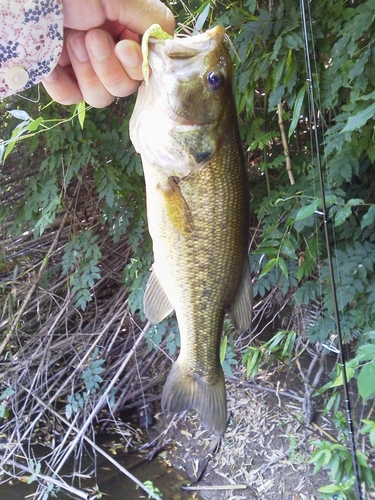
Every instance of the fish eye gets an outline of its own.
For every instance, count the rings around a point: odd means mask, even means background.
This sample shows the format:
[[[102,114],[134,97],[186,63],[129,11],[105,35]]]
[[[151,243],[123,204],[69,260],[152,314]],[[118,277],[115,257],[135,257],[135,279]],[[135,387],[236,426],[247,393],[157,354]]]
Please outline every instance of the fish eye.
[[[217,91],[224,85],[225,81],[225,77],[222,72],[213,70],[207,74],[206,79],[208,86],[209,90],[213,91]]]

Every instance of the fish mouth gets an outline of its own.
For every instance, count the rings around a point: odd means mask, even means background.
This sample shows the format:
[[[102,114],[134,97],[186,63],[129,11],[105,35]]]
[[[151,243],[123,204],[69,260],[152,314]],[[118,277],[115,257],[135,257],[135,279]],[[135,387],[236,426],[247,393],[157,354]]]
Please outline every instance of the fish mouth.
[[[165,39],[161,40],[150,37],[150,42],[154,44],[163,45],[164,47],[165,55],[172,59],[190,59],[204,52],[212,50],[212,44],[218,45],[223,42],[225,35],[226,35],[225,28],[221,26],[216,26],[203,33],[194,36],[184,35],[178,36],[172,39]]]

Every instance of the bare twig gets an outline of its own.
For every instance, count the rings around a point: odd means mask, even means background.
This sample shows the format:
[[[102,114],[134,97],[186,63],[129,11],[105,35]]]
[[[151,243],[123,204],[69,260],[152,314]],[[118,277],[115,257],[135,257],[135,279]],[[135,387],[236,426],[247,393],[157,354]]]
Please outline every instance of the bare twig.
[[[59,241],[60,236],[64,228],[69,215],[69,211],[67,210],[61,222],[59,229],[47,254],[44,258],[42,263],[39,269],[37,277],[34,284],[31,286],[29,291],[20,308],[15,316],[7,334],[4,339],[0,347],[0,357],[3,352],[14,332],[31,298],[35,292],[38,286],[40,279],[48,265],[49,259],[53,254]],[[71,202],[71,208],[73,205],[75,196],[78,192],[79,188],[79,184],[77,183],[74,196]]]
[[[145,485],[107,453],[86,435],[84,433],[82,436],[82,430],[68,422],[63,416],[55,411],[50,405],[46,405],[39,397],[34,394],[32,395],[44,409],[49,411],[59,420],[66,425],[70,427],[71,430],[75,432],[77,436],[81,436],[88,444],[110,462],[119,470],[147,493],[153,498],[159,499],[159,496],[155,495],[147,489]],[[48,483],[50,480],[50,476],[45,476],[39,475],[38,477],[44,480]],[[53,474],[57,474],[57,471],[53,469]],[[63,483],[68,487],[70,486]],[[87,498],[86,496],[81,498]]]
[[[83,499],[87,500],[90,498],[90,494],[82,490],[80,490],[72,486],[67,484],[65,481],[57,479],[54,477],[44,475],[39,473],[32,470],[28,467],[15,461],[15,460],[7,458],[7,465],[15,467],[26,473],[30,475],[30,477],[34,477],[44,481],[48,483],[51,483],[58,487],[63,489],[76,496]],[[4,469],[3,472],[7,472]]]

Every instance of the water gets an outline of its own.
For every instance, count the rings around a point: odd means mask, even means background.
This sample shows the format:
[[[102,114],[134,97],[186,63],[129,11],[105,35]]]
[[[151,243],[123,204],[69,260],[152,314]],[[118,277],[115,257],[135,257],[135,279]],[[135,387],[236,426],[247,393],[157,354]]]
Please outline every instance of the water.
[[[159,457],[149,460],[139,455],[127,455],[120,458],[116,457],[116,461],[142,482],[149,481],[160,490],[162,500],[188,500],[193,498],[191,493],[182,489],[183,485],[189,483],[189,479],[173,467],[169,467],[163,459]],[[92,478],[75,479],[74,486],[87,494],[87,500],[93,500],[100,497],[95,495],[95,491],[99,490],[104,500],[139,500],[147,497],[146,492],[136,486],[134,482],[106,460],[99,455],[98,459],[96,479]],[[28,498],[32,499],[37,486],[36,482],[29,484],[20,481],[13,484],[0,484],[0,500],[24,500]],[[86,456],[81,465],[81,471],[88,473],[94,469],[94,461]],[[64,500],[78,497],[61,490],[55,496],[49,495],[50,499]],[[74,470],[73,461],[65,466],[62,473],[69,474],[69,469]],[[35,449],[35,453],[41,453],[42,450]]]

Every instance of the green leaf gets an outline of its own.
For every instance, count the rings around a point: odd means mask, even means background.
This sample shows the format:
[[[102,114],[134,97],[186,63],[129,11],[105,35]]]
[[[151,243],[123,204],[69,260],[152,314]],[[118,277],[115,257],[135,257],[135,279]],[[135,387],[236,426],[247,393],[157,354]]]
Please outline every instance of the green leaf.
[[[366,51],[365,51],[361,58],[356,61],[354,65],[349,72],[349,77],[350,81],[359,76],[363,74],[364,69],[367,62],[372,51],[368,50]]]
[[[295,343],[296,337],[296,333],[293,331],[289,331],[285,341],[284,347],[282,352],[282,356],[286,356],[290,357]]]
[[[228,337],[224,336],[221,342],[220,347],[220,362],[221,364],[224,362],[226,354],[227,348],[227,338]]]
[[[4,418],[8,417],[9,411],[5,405],[1,404],[0,405],[0,418]]]
[[[279,83],[285,66],[286,58],[285,56],[281,61],[279,61],[275,68],[273,73],[274,75],[274,84],[276,87]],[[281,40],[281,38],[280,36],[277,40]],[[277,42],[276,40],[275,46],[276,47]]]
[[[357,379],[358,389],[361,397],[365,400],[375,394],[375,361],[372,362],[368,363],[362,367],[359,374]]]
[[[36,118],[38,119],[33,120],[28,124],[27,129],[28,130],[32,132],[34,132],[40,127],[38,126],[44,122],[44,121],[43,117]]]
[[[86,103],[84,100],[76,105],[76,110],[75,110],[78,116],[78,118],[81,129],[83,129],[86,115]]]
[[[339,226],[344,223],[347,218],[351,215],[352,211],[350,206],[345,205],[344,207],[340,207],[337,211],[334,216],[334,225],[335,227]]]
[[[370,443],[372,447],[375,447],[375,421],[367,420],[368,419],[364,419],[361,421],[365,424],[362,428],[360,432],[363,434],[368,433],[369,435]]]
[[[8,387],[1,393],[0,397],[0,401],[5,399],[11,396],[16,393],[12,387]]]
[[[308,463],[315,463],[315,465],[313,473],[314,475],[323,467],[324,467],[330,462],[332,455],[331,451],[327,449],[319,449],[312,454],[308,461]]]
[[[295,220],[296,221],[304,219],[314,214],[317,209],[319,204],[318,200],[314,200],[313,202],[300,208],[296,215]]]
[[[282,257],[278,257],[277,259],[277,263],[279,267],[283,273],[286,279],[288,280],[288,274],[287,267],[285,261]]]
[[[361,361],[371,361],[375,360],[375,344],[367,344],[360,346],[357,350],[356,357]]]
[[[242,362],[246,364],[246,378],[254,377],[258,370],[260,361],[262,356],[262,352],[260,348],[256,347],[248,347],[243,357]]]
[[[277,265],[278,258],[273,258],[266,264],[259,275],[259,279],[265,275],[272,269]]]
[[[358,206],[363,204],[364,202],[364,200],[359,198],[353,198],[348,201],[346,205],[353,207],[354,206]]]
[[[280,349],[282,343],[283,344],[284,343],[287,332],[284,330],[279,330],[265,345],[267,351],[271,352],[275,352]]]
[[[9,140],[5,142],[6,146],[5,151],[2,159],[4,162],[15,146],[17,142],[17,139],[27,130],[29,123],[29,121],[24,121],[17,125],[13,131]]]
[[[211,4],[211,0],[207,2],[207,3],[203,8],[203,9],[199,15],[193,30],[197,33],[201,31],[205,22],[206,22],[208,15],[210,11]]]
[[[269,101],[269,111],[271,111],[275,109],[278,104],[282,99],[284,93],[285,87],[286,86],[282,84],[274,90],[270,96]]]
[[[330,472],[331,477],[337,477],[337,473],[338,473],[341,462],[341,458],[339,454],[334,454],[331,459],[329,464]]]
[[[358,97],[358,100],[375,100],[375,91],[371,92],[373,93],[368,94]]]
[[[71,417],[73,412],[73,409],[71,404],[67,404],[69,405],[66,405],[65,410],[65,414],[67,419],[70,420]]]
[[[372,205],[367,212],[363,217],[361,221],[361,228],[363,229],[371,224],[375,222],[375,205]]]
[[[372,105],[361,111],[348,119],[348,121],[346,125],[341,132],[341,133],[345,132],[349,132],[360,128],[370,119],[374,117],[375,111],[375,102]]]
[[[346,373],[346,377],[348,382],[351,380],[354,375],[355,371],[354,359],[345,364]],[[337,387],[343,385],[343,377],[341,365],[338,365],[339,370],[339,374],[330,386],[331,388],[333,387]]]
[[[295,130],[301,114],[301,110],[305,95],[305,86],[303,86],[300,90],[298,94],[294,105],[293,112],[292,122],[291,123],[288,134],[288,139],[289,139]]]
[[[326,485],[318,489],[318,491],[322,493],[326,493],[331,494],[336,493],[341,491],[341,487],[339,485],[335,484],[330,484],[332,485]]]
[[[297,258],[294,247],[290,240],[284,239],[282,242],[280,249],[280,253],[284,254],[288,257],[292,259],[296,259],[297,261]]]

